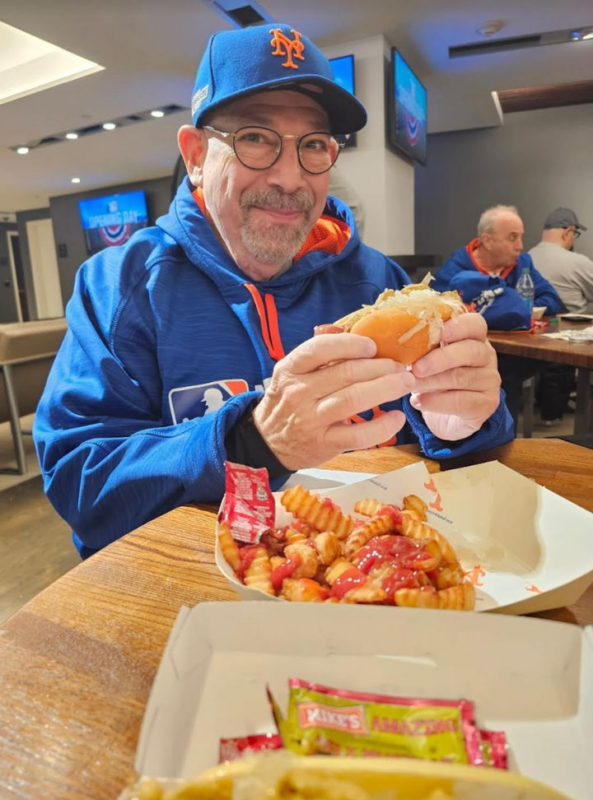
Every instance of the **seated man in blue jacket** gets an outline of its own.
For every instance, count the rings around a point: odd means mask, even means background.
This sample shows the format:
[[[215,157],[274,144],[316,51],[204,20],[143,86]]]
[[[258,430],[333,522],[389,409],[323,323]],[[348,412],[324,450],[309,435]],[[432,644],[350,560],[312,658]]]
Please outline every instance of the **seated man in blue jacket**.
[[[501,396],[495,353],[487,341],[484,319],[467,313],[443,330],[444,347],[429,353],[409,371],[390,359],[375,359],[376,347],[370,339],[350,334],[313,335],[315,325],[333,321],[376,298],[386,287],[399,288],[409,281],[398,265],[360,241],[350,209],[327,194],[330,170],[340,151],[333,134],[358,131],[366,122],[366,112],[358,100],[333,81],[330,63],[309,39],[284,24],[221,32],[211,38],[199,68],[192,100],[192,124],[181,127],[178,139],[189,175],[172,202],[170,212],[120,246],[108,248],[85,262],[78,272],[67,312],[69,329],[50,376],[36,418],[34,435],[49,499],[74,529],[74,541],[84,557],[167,510],[188,502],[219,501],[224,491],[224,463],[227,459],[268,469],[275,487],[292,471],[317,465],[344,451],[373,447],[389,441],[419,441],[425,454],[441,459],[498,445],[512,438],[512,423]]]
[[[533,305],[546,307],[546,314],[556,314],[562,309],[562,303],[554,287],[536,270],[529,254],[523,252],[524,227],[516,207],[499,205],[483,211],[478,224],[477,238],[455,252],[439,269],[432,287],[440,291],[457,290],[467,304],[474,304],[492,330],[529,330],[532,325],[532,308],[517,291],[517,285],[523,273],[528,273],[533,283],[534,292]],[[509,356],[499,356],[499,368],[508,406],[516,426],[519,409],[522,383],[541,368],[541,362]]]

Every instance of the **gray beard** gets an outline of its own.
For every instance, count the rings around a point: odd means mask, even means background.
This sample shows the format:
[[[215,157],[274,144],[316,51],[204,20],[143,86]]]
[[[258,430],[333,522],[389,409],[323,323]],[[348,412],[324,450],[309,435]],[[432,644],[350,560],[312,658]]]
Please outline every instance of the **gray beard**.
[[[290,263],[303,244],[311,228],[311,212],[314,200],[301,190],[290,195],[274,190],[266,192],[261,191],[245,192],[241,198],[242,217],[241,230],[243,244],[253,259],[263,264],[283,266]],[[297,210],[305,212],[302,222],[298,226],[273,223],[260,223],[256,224],[252,221],[250,211],[253,206],[278,210]]]

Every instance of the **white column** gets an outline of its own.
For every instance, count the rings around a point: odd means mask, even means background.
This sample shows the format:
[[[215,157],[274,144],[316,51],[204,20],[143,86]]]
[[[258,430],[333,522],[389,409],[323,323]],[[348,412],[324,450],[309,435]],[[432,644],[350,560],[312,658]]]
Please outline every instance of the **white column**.
[[[390,53],[390,44],[380,35],[323,48],[324,53],[330,58],[353,53],[355,61],[355,82],[356,94],[367,109],[369,120],[365,128],[357,134],[357,147],[344,150],[340,156],[340,167],[345,177],[357,191],[365,208],[365,242],[388,255],[414,253],[414,165],[403,155],[399,155],[388,148],[386,138],[386,96],[385,92],[386,62]]]

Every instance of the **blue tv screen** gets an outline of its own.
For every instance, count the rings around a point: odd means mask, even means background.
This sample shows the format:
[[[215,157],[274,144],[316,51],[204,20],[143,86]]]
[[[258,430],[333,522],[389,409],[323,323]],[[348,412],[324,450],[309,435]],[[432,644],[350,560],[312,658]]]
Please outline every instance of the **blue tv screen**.
[[[344,89],[354,95],[355,93],[355,80],[354,55],[348,55],[328,59],[332,68],[334,80]],[[356,134],[351,134],[348,136],[338,136],[337,138],[344,143],[346,147],[356,145]]]
[[[88,253],[92,255],[107,247],[124,244],[136,230],[146,227],[148,223],[145,191],[134,191],[126,193],[102,196],[78,201],[79,209]]]
[[[388,134],[390,143],[404,152],[413,159],[423,164],[426,164],[427,136],[427,96],[426,89],[416,76],[397,49],[393,47],[391,65],[391,80],[389,84],[389,119]]]

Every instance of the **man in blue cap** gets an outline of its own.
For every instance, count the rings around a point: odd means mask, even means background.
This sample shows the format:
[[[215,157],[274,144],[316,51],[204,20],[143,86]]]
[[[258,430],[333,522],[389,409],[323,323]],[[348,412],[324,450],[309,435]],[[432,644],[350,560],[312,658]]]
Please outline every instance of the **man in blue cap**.
[[[321,464],[341,452],[395,442],[418,441],[429,456],[448,457],[499,444],[513,437],[511,422],[500,394],[495,354],[486,339],[486,325],[478,315],[466,314],[444,327],[443,340],[449,345],[426,356],[409,371],[391,360],[373,358],[377,349],[371,340],[350,334],[313,336],[315,326],[341,317],[377,297],[386,287],[399,288],[409,280],[398,266],[360,241],[350,209],[327,194],[330,170],[340,153],[335,135],[362,129],[367,115],[359,101],[333,81],[330,63],[309,39],[286,24],[215,33],[201,61],[192,100],[192,122],[179,131],[179,145],[189,174],[166,215],[123,245],[103,251],[80,268],[68,310],[69,332],[57,357],[36,417],[35,438],[49,498],[74,529],[74,541],[84,557],[143,523],[185,502],[219,501],[224,491],[224,461],[229,460],[268,469],[275,487],[292,471]],[[216,409],[208,400],[216,394]]]

